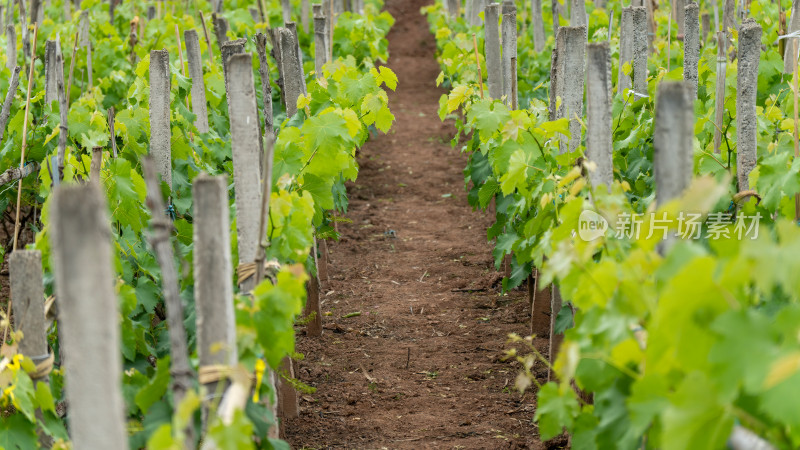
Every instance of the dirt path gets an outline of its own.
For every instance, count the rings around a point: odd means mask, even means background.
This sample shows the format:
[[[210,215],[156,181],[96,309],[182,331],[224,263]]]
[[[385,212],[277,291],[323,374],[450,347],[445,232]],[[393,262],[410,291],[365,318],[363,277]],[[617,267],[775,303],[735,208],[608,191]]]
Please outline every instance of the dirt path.
[[[360,153],[361,172],[357,183],[348,187],[352,205],[347,217],[353,223],[340,225],[341,241],[330,245],[331,281],[323,292],[324,333],[322,339],[298,337],[299,349],[307,358],[299,363],[298,378],[318,389],[315,394],[302,396],[300,418],[286,422],[287,439],[294,448],[543,448],[531,423],[534,411],[532,392],[522,398],[513,388],[516,370],[500,359],[508,333],[528,334],[529,311],[522,291],[498,298],[496,274],[484,230],[492,223],[483,213],[473,212],[467,203],[462,172],[466,158],[448,145],[455,131],[451,124],[441,124],[436,112],[441,91],[433,85],[439,69],[434,57],[435,43],[419,10],[431,0],[388,0],[385,5],[398,21],[389,36],[391,58],[389,64],[401,80],[397,92],[390,95],[390,105],[397,119],[392,133],[370,141]],[[341,317],[357,311],[362,315],[345,319]],[[468,288],[479,292],[453,291]]]

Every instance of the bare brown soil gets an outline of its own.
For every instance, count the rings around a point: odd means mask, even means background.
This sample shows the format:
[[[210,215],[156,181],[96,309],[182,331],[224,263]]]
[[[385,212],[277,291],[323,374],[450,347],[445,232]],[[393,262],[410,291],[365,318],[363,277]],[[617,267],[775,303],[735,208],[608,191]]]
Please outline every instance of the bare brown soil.
[[[391,133],[370,141],[360,152],[361,169],[357,183],[348,186],[351,204],[347,217],[352,223],[339,225],[342,240],[330,244],[330,281],[322,291],[324,332],[321,338],[298,336],[298,348],[306,357],[298,365],[297,377],[318,390],[301,398],[301,417],[285,422],[286,438],[293,448],[544,448],[532,419],[535,411],[534,391],[521,396],[513,387],[518,368],[501,360],[509,333],[529,334],[530,310],[524,290],[501,296],[485,230],[493,223],[484,212],[473,212],[467,202],[462,172],[467,159],[448,144],[456,130],[451,123],[442,124],[437,116],[438,100],[445,91],[434,87],[439,68],[435,60],[435,42],[419,9],[431,0],[387,0],[386,8],[398,20],[389,37],[391,67],[401,80],[396,93],[390,95],[390,104],[397,120]],[[538,308],[534,328],[547,330],[548,312]],[[537,348],[546,350],[546,339],[536,339]]]

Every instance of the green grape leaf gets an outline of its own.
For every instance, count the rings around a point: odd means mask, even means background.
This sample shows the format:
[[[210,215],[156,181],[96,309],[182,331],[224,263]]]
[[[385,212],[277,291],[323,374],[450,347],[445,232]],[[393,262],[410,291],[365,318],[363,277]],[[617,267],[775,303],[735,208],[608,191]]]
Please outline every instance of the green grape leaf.
[[[571,429],[575,419],[580,410],[579,404],[574,392],[568,383],[565,389],[560,389],[558,385],[552,381],[542,386],[537,398],[537,407],[534,419],[538,422],[539,426],[540,436],[542,440],[548,440],[562,433],[564,428]]]

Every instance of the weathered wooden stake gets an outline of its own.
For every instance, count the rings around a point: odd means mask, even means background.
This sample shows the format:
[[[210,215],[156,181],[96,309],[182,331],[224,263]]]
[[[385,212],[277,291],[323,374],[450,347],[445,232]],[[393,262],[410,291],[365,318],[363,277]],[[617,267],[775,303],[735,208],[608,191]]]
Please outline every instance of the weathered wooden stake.
[[[208,395],[204,410],[204,418],[208,418],[208,408],[211,403],[210,398],[217,397],[218,384],[221,380],[220,374],[222,367],[234,367],[237,362],[237,354],[233,292],[228,193],[227,188],[227,177],[223,176],[214,177],[202,174],[195,178],[193,185],[194,211],[194,227],[193,231],[194,255],[195,298],[197,329],[197,345],[200,382],[206,387]]]
[[[192,111],[196,115],[195,124],[199,133],[207,133],[209,130],[207,107],[203,74],[203,64],[201,52],[199,44],[199,37],[196,31],[192,29],[184,31],[184,40],[186,47],[189,71],[189,75],[192,79],[191,96]]]
[[[213,49],[211,42],[210,37],[204,16],[202,11],[199,11],[200,20],[203,30],[205,42],[206,42],[209,59],[213,61],[214,58]]]
[[[630,65],[632,74],[633,64],[634,35],[633,14],[633,9],[630,7],[623,7],[621,15],[620,26],[619,61],[617,89],[617,94],[624,94],[625,90],[630,89],[632,85],[630,76],[625,74],[623,69],[626,63]]]
[[[152,235],[148,239],[154,251],[161,270],[161,281],[169,329],[170,347],[170,374],[172,378],[172,386],[173,398],[175,405],[180,405],[185,395],[192,387],[194,375],[189,362],[189,358],[184,320],[184,310],[180,294],[178,273],[174,261],[174,253],[171,240],[173,225],[164,212],[165,208],[154,162],[151,157],[145,157],[142,161],[142,166],[147,187],[147,205],[151,214]],[[193,443],[194,427],[190,423],[184,430],[187,442]]]
[[[35,25],[34,32],[33,49],[31,62],[29,66],[27,90],[23,121],[22,144],[20,158],[20,169],[24,167],[27,145],[27,135],[32,91],[33,79],[33,73],[35,65],[36,54],[35,53],[39,27]],[[12,250],[16,250],[18,242],[20,210],[21,205],[22,185],[22,178],[20,178],[18,183],[15,222]],[[6,337],[4,332],[3,342],[5,342]],[[21,5],[25,2],[20,2]],[[9,310],[11,306],[9,303]]]
[[[685,20],[684,35],[684,79],[687,83],[691,100],[692,102],[697,98],[698,84],[698,67],[700,56],[700,37],[699,8],[697,3],[691,3],[685,6],[685,11],[684,16]]]
[[[151,50],[150,57],[149,77],[150,81],[150,96],[149,100],[151,136],[150,143],[150,153],[155,160],[158,172],[163,182],[172,187],[171,149],[170,106],[171,74],[169,66],[169,52],[165,50]]]
[[[484,40],[484,53],[486,60],[487,76],[487,80],[489,95],[492,99],[500,99],[503,94],[503,81],[499,24],[500,3],[491,3],[485,7]]]
[[[0,141],[2,141],[10,115],[10,109],[19,86],[19,74],[21,70],[21,67],[17,66],[13,68],[11,81],[2,106],[2,110],[0,110]]]
[[[749,189],[749,174],[755,168],[757,157],[757,139],[758,133],[757,126],[756,103],[758,84],[758,72],[761,49],[762,27],[753,19],[747,19],[742,24],[739,31],[739,47],[737,77],[737,112],[736,116],[737,126],[737,173],[740,191]]]
[[[595,170],[589,173],[592,186],[604,185],[610,188],[613,181],[612,140],[611,89],[611,56],[608,42],[589,44],[587,48],[587,116],[586,155],[588,159],[596,165]]]
[[[105,198],[98,186],[91,184],[76,186],[61,186],[55,191],[51,207],[51,235],[52,257],[55,279],[61,347],[67,355],[75,355],[64,360],[66,397],[70,414],[69,427],[72,444],[75,448],[96,449],[128,449],[128,438],[124,414],[125,408],[121,392],[122,364],[120,353],[120,339],[118,302],[115,294],[110,221],[108,217]]]

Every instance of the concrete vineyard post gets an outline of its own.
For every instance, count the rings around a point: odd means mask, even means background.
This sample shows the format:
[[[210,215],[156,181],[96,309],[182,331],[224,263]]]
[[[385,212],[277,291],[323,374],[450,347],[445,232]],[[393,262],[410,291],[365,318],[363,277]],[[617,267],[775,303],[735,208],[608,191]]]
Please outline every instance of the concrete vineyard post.
[[[619,61],[617,91],[618,94],[624,94],[624,91],[631,88],[631,76],[625,74],[623,69],[626,63],[630,64],[631,74],[633,69],[634,32],[633,13],[632,7],[623,7],[621,13],[620,28]]]
[[[560,27],[557,48],[558,54],[557,58],[556,95],[561,98],[561,104],[556,113],[556,118],[569,118],[570,135],[569,142],[561,142],[560,147],[562,153],[574,150],[581,144],[581,123],[579,119],[583,113],[584,75],[585,71],[586,27]]]
[[[225,79],[226,90],[227,92],[229,82],[228,67],[228,62],[231,56],[240,53],[244,53],[244,48],[246,41],[245,39],[236,39],[238,40],[228,41],[221,45],[220,49],[222,61],[223,72]]]
[[[67,94],[65,91],[65,87],[63,65],[63,56],[61,52],[60,46],[57,46],[55,71],[57,95],[59,103],[59,114],[60,116],[58,150],[57,158],[58,164],[58,173],[53,175],[60,181],[63,176],[64,163],[69,132],[68,123],[68,111],[69,107]],[[110,127],[110,133],[113,146],[116,148],[115,134],[112,117]],[[113,107],[108,110],[113,113]]]
[[[19,342],[18,352],[33,359],[34,363],[41,364],[49,358],[49,348],[47,340],[47,328],[45,314],[43,281],[42,276],[41,252],[29,250],[18,250],[11,253],[9,257],[9,269],[11,297],[13,302],[15,329],[23,333],[23,337]]]
[[[556,42],[556,46],[551,53],[550,84],[548,108],[549,114],[549,120],[552,121],[556,120],[558,112],[557,107],[558,100],[557,102],[560,80],[560,72],[561,74],[558,44],[559,39],[557,37]],[[558,37],[563,33],[559,30]]]
[[[470,9],[470,13],[469,22],[471,26],[480,26],[480,12],[484,11],[485,7],[489,0],[473,0],[472,5]]]
[[[69,429],[73,447],[84,449],[128,449],[128,438],[124,414],[125,408],[121,392],[122,364],[120,353],[120,338],[118,301],[115,294],[110,222],[104,195],[96,185],[91,183],[79,186],[59,187],[54,193],[51,210],[52,225],[51,232],[52,259],[59,309],[60,344],[65,354],[77,356],[64,360],[66,397],[70,411]]]
[[[45,94],[44,96],[45,108],[49,109],[52,102],[58,100],[56,73],[56,64],[57,42],[54,40],[48,40],[45,44],[45,56],[44,60],[45,66]]]
[[[559,16],[560,12],[560,8],[558,0],[551,0],[551,8],[553,24],[553,35],[557,38],[560,27],[560,20]],[[557,39],[556,44],[557,46]]]
[[[502,18],[502,48],[503,52],[502,57],[503,94],[506,98],[506,104],[509,106],[516,103],[516,99],[512,99],[512,85],[516,84],[517,73],[512,68],[512,59],[517,57],[517,30],[516,9],[511,4],[507,7],[504,3],[503,10],[509,12],[504,12]]]
[[[491,3],[485,7],[484,40],[484,52],[486,60],[487,76],[487,80],[489,95],[492,99],[501,99],[503,91],[503,84],[501,62],[501,49],[500,42],[499,21],[500,3]]]
[[[727,35],[723,30],[717,33],[717,42],[718,48],[716,70],[715,114],[715,118],[714,147],[715,153],[719,154],[722,140],[722,131],[725,108],[725,96],[727,61]]]
[[[142,160],[142,166],[147,189],[146,203],[151,214],[151,226],[153,231],[149,241],[155,253],[157,261],[161,270],[161,282],[169,331],[170,357],[170,374],[172,378],[172,385],[173,399],[175,405],[180,405],[187,391],[192,388],[194,375],[189,362],[189,356],[186,333],[184,325],[184,310],[180,293],[178,273],[175,264],[171,236],[173,225],[165,213],[165,208],[157,175],[152,158],[147,157]],[[194,424],[188,424],[184,431],[187,437],[186,442],[194,443]]]
[[[150,89],[149,105],[150,109],[150,126],[151,130],[150,151],[155,160],[157,168],[163,182],[172,188],[171,153],[170,102],[171,76],[168,50],[152,50],[150,54],[150,65],[149,69]]]
[[[758,72],[761,47],[762,27],[753,19],[747,19],[741,26],[739,32],[739,57],[737,73],[737,103],[736,107],[737,135],[737,173],[740,191],[749,189],[749,174],[755,168],[757,156],[757,139],[758,133],[757,126],[756,103],[758,84]]]
[[[209,132],[208,116],[203,73],[203,62],[199,42],[199,37],[196,31],[192,29],[184,31],[184,39],[187,54],[189,73],[192,81],[191,96],[192,111],[196,115],[195,124],[200,134]]]
[[[227,176],[213,177],[201,173],[193,182],[194,214],[193,240],[195,248],[194,253],[195,297],[198,357],[199,361],[199,380],[208,389],[203,416],[206,424],[208,415],[208,407],[211,403],[210,398],[218,396],[219,366],[232,367],[237,363],[237,351],[235,335],[235,319],[234,315],[229,213],[227,185]]]
[[[723,0],[723,6],[722,27],[723,27],[722,31],[725,31],[730,38],[729,29],[738,29],[737,25],[735,9],[737,0]]]
[[[460,16],[461,12],[461,0],[446,0],[445,4],[447,8],[448,13],[451,19],[455,19]]]
[[[685,6],[684,63],[684,79],[687,83],[687,89],[689,89],[690,99],[692,102],[697,98],[698,84],[698,65],[700,57],[700,38],[699,7],[695,2]]]
[[[264,120],[265,136],[269,138],[274,135],[274,118],[272,106],[272,88],[270,82],[270,76],[266,50],[267,36],[262,33],[256,34],[256,45],[259,61],[259,73],[261,80],[263,108],[264,108]]]
[[[7,58],[6,66],[8,69],[13,71],[17,64],[17,52],[16,48],[17,44],[17,38],[15,29],[14,25],[10,24],[6,26],[7,44],[7,48],[6,52]]]
[[[297,58],[299,62],[301,67],[302,67],[303,58],[303,54],[299,42],[299,36],[297,30],[297,26],[295,22],[286,22],[285,27],[292,33],[292,37],[294,44],[294,48],[297,55]]]
[[[608,41],[589,44],[587,48],[587,116],[586,157],[597,166],[590,174],[590,179],[593,186],[605,185],[610,188],[613,181],[612,140],[611,90],[611,56]]]
[[[222,46],[229,40],[227,34],[229,27],[228,23],[226,19],[222,17],[218,17],[216,13],[212,13],[212,20],[213,30],[217,40],[217,45],[222,53]]]
[[[792,54],[794,47],[794,43],[798,41],[798,38],[788,38],[785,43],[784,62],[784,73],[790,74],[794,72],[795,69],[794,64],[794,57]],[[793,0],[791,10],[791,17],[787,33],[788,34],[795,32],[800,31],[800,0]]]
[[[26,60],[30,58],[31,54],[30,34],[27,26],[21,26],[22,49],[23,57],[23,65]],[[27,24],[27,16],[26,12],[25,1],[23,0],[18,2],[19,6],[19,24]]]
[[[534,50],[537,52],[541,52],[544,48],[546,40],[542,10],[542,0],[531,0],[531,19],[533,32]]]
[[[653,164],[656,188],[656,197],[657,205],[662,205],[671,200],[680,196],[690,183],[693,171],[692,143],[694,134],[694,112],[684,82],[663,82],[658,89],[656,102],[655,125],[653,138],[654,152],[654,160]]]
[[[237,221],[239,267],[254,263],[260,239],[259,235],[261,200],[261,181],[260,138],[259,125],[252,67],[252,54],[244,53],[231,56],[228,62],[229,68],[229,109],[234,176],[234,186]],[[238,279],[241,292],[250,292],[254,286],[254,278],[250,277],[245,280]]]
[[[322,335],[322,325],[319,293],[320,289],[318,280],[316,276],[311,276],[306,286],[307,288],[307,301],[303,312],[303,316],[310,319],[306,328],[308,336],[317,337]]]
[[[309,30],[309,24],[310,4],[309,0],[302,0],[301,7],[301,25],[304,33],[308,34]]]
[[[112,154],[115,159],[118,155],[118,150],[116,141],[115,124],[115,107],[110,107],[107,112],[109,131],[112,148]],[[62,86],[63,84],[63,77],[62,79]]]
[[[701,14],[702,34],[702,42],[704,43],[708,41],[708,37],[712,32],[710,18],[710,14],[706,13]]]
[[[88,87],[91,91],[93,87],[93,78],[92,55],[92,48],[90,36],[90,24],[88,12],[86,10],[81,13],[79,25],[80,41],[80,45],[86,49],[86,66],[88,82]]]
[[[103,147],[99,146],[96,146],[91,149],[91,155],[90,170],[89,181],[99,185],[101,184],[100,175],[102,167],[103,151]]]
[[[588,26],[588,19],[587,15],[586,10],[585,0],[571,0],[570,11],[570,26],[574,27],[583,26]]]
[[[674,20],[676,21],[678,28],[678,39],[680,40],[685,34],[686,30],[685,25],[686,21],[685,16],[685,12],[686,0],[670,0],[673,8]]]
[[[633,14],[633,79],[634,91],[642,95],[648,95],[647,79],[648,75],[647,61],[648,55],[648,33],[647,12],[644,7],[633,7]]]
[[[560,347],[564,337],[563,333],[556,333],[556,328],[557,318],[562,308],[563,304],[562,298],[558,286],[554,285],[549,289],[550,293],[550,314],[549,341],[548,348],[549,362],[552,366],[556,361]],[[551,381],[553,377],[553,370],[549,369],[548,372],[548,381]]]
[[[277,384],[277,392],[278,414],[280,418],[284,419],[299,418],[299,399],[297,393],[292,384],[279,377]],[[292,360],[286,356],[281,362],[280,370],[294,379],[295,374]]]
[[[327,60],[328,51],[327,50],[327,36],[325,32],[326,17],[322,13],[321,8],[317,8],[315,4],[314,11],[314,27],[315,49],[315,70],[317,78],[323,77],[323,67]]]
[[[289,0],[281,0],[282,14],[282,19],[284,24],[292,21],[291,14],[292,10],[291,1]]]
[[[298,53],[296,49],[297,43],[294,34],[288,28],[278,28],[280,42],[281,58],[281,63],[283,69],[286,109],[287,117],[292,117],[297,111],[297,100],[300,95],[304,95],[306,91],[305,78],[301,62],[298,58]]]

